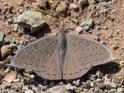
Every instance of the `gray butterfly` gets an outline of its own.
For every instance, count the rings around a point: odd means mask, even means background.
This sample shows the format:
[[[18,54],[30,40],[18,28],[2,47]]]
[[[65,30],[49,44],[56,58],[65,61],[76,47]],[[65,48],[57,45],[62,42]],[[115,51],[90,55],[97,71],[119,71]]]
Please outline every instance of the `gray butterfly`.
[[[112,55],[110,51],[104,46],[98,42],[85,36],[75,35],[67,35],[63,29],[59,32],[58,36],[44,37],[28,45],[24,48],[19,51],[15,56],[15,58],[13,62],[12,61],[12,65],[18,68],[29,69],[33,71],[40,76],[45,79],[52,80],[57,80],[64,79],[66,80],[78,78],[82,76],[86,73],[93,67],[99,65],[104,64],[112,60]]]

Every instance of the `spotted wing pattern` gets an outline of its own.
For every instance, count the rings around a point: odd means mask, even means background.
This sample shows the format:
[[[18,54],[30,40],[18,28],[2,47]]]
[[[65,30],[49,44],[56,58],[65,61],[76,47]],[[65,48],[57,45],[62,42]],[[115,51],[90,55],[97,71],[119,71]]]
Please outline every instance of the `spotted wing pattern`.
[[[85,36],[73,35],[75,36],[71,35],[67,35],[67,47],[65,60],[63,70],[64,70],[63,73],[63,79],[71,79],[78,78],[82,76],[86,73],[94,66],[107,63],[109,61],[112,59],[111,54],[104,46],[94,40],[91,39]]]
[[[13,66],[20,68],[22,68],[34,71],[35,72],[42,77],[46,79],[61,79],[60,67],[58,57],[55,56],[58,54],[56,54],[58,50],[56,49],[58,40],[56,36],[53,37],[45,37],[40,39],[36,41],[31,44],[30,44],[23,49],[18,52],[15,57],[14,61],[12,63]]]

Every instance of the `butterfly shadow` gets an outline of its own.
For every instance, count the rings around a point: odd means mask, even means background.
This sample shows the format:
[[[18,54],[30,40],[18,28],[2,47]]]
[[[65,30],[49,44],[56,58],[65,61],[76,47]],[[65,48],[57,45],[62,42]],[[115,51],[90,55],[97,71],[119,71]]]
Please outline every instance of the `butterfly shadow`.
[[[44,24],[44,26],[36,32],[32,33],[31,34],[31,30],[26,28],[22,29],[24,30],[24,33],[37,38],[38,39],[44,36],[46,32],[47,33],[51,33],[51,30],[49,25],[48,24]]]
[[[89,80],[92,75],[96,75],[97,71],[100,71],[103,75],[104,77],[106,74],[110,74],[108,75],[114,74],[120,71],[121,67],[120,69],[119,64],[116,63],[118,62],[112,62],[102,65],[96,66],[94,67],[90,70],[83,76],[79,78],[71,80],[48,80],[44,79],[39,76],[38,76],[34,73],[32,73],[36,75],[36,77],[34,78],[29,80],[25,80],[24,83],[26,85],[36,85],[37,86],[39,84],[46,86],[49,85],[49,87],[50,87],[60,84],[61,81],[64,85],[65,84],[71,83],[71,85],[73,81],[80,80],[80,82],[84,82],[88,80]]]
[[[85,81],[89,79],[91,79],[89,78],[93,75],[96,75],[97,71],[98,71],[104,76],[108,74],[109,75],[115,74],[116,73],[120,71],[122,69],[120,68],[118,63],[114,61],[112,61],[106,64],[93,67],[92,69],[88,71],[89,72],[80,78],[82,80],[80,81]]]

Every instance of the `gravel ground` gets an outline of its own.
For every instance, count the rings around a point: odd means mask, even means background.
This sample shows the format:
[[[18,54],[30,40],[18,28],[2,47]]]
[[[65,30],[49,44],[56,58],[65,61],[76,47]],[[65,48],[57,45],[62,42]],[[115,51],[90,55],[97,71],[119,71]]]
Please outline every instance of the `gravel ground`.
[[[0,0],[0,47],[1,51],[0,56],[0,93],[124,93],[124,30],[124,0]],[[12,59],[12,56],[14,56],[20,48],[31,43],[39,38],[46,36],[54,35],[58,33],[60,28],[60,24],[65,24],[70,29],[68,34],[85,34],[90,37],[100,42],[106,46],[112,51],[113,57],[113,61],[108,64],[103,65],[95,67],[89,71],[86,75],[80,78],[75,80],[65,81],[52,81],[44,80],[36,76],[35,74],[25,70],[19,70],[10,66],[9,65]],[[31,11],[40,12],[42,15],[37,16],[33,15],[33,18],[30,19],[31,15],[30,17],[23,14],[27,11]],[[35,18],[41,16],[39,20],[43,23],[35,24]],[[23,22],[30,25],[25,27],[18,22]],[[29,20],[33,21],[28,21],[22,20],[26,17]],[[34,23],[37,27],[33,26]],[[30,30],[26,28],[32,28]],[[23,18],[20,18],[21,15]]]

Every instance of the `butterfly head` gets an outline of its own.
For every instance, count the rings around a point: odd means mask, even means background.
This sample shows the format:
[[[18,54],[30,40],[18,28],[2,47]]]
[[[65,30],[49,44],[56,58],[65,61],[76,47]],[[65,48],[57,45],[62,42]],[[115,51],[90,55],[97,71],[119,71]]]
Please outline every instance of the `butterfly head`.
[[[60,29],[60,33],[67,33],[69,30],[69,28],[64,25],[62,25],[62,27]]]

